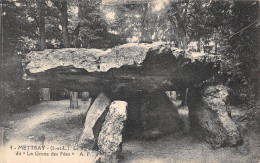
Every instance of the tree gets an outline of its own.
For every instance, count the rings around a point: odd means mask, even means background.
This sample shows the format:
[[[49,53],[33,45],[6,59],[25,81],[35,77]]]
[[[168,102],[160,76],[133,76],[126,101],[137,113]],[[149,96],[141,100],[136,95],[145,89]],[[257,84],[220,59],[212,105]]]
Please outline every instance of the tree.
[[[166,41],[171,40],[173,33],[172,29],[169,25],[168,20],[164,18],[166,14],[164,10],[156,11],[156,3],[152,2],[146,3],[148,2],[144,2],[140,4],[131,3],[129,4],[121,4],[110,6],[104,7],[105,13],[114,13],[114,19],[108,19],[108,26],[109,30],[119,34],[122,38],[128,38],[128,41],[133,42],[143,42],[162,41]]]
[[[3,16],[2,12],[3,14],[2,7],[2,2],[0,5],[1,5],[0,8],[0,39],[1,37],[0,42],[0,50],[2,54],[3,50],[3,38],[2,40],[3,36],[3,28],[2,21],[3,23],[2,19],[3,21]],[[3,59],[3,54],[1,57],[2,61]],[[1,72],[2,74],[2,70],[1,68]],[[2,75],[1,78],[2,80]]]
[[[170,6],[168,10],[168,18],[170,21],[172,25],[177,33],[178,37],[179,37],[180,41],[178,41],[178,47],[179,47],[185,50],[187,49],[187,14],[189,5],[189,1],[185,1],[185,3],[181,3],[171,2]]]
[[[145,34],[146,28],[147,17],[148,11],[150,4],[151,3],[144,3],[146,4],[142,4],[141,7],[141,13],[142,11],[141,16],[141,27],[140,34],[141,32],[140,38],[140,42],[146,42],[146,38]]]
[[[2,25],[3,33],[2,37],[4,41],[3,42],[2,47],[3,45],[3,58],[4,60],[9,58],[15,55],[25,53],[33,49],[35,49],[36,41],[38,37],[37,30],[37,24],[32,19],[31,15],[28,14],[28,8],[25,2],[27,2],[22,0],[18,2],[6,0],[2,0],[4,1],[1,1],[2,7]],[[35,16],[37,12],[37,10],[35,10],[34,15]],[[36,8],[36,4],[34,1],[35,6]]]
[[[62,35],[64,43],[64,45],[66,48],[70,47],[70,44],[68,30],[68,21],[67,6],[67,1],[62,1],[61,4],[60,13],[61,11],[61,19],[62,31]]]
[[[79,20],[82,19],[83,2],[82,0],[78,0],[78,16],[77,14],[78,20],[78,24],[74,30],[73,29],[72,38],[72,44],[71,42],[72,46],[73,46],[77,48],[80,48],[81,46],[80,40],[79,36],[80,30],[81,25]]]
[[[44,13],[45,1],[43,0],[37,0],[38,13],[39,17],[39,22],[38,20],[39,24],[39,50],[43,51],[45,48],[45,39],[46,41],[45,36],[45,20],[44,15],[45,17]]]
[[[51,1],[58,10],[60,13],[61,14],[60,19],[62,27],[62,34],[63,44],[65,48],[69,48],[70,47],[70,43],[68,29],[68,2],[65,0],[60,1],[56,0],[51,0]]]
[[[80,2],[79,17],[80,26],[79,37],[82,43],[82,47],[88,48],[93,47],[98,48],[102,48],[102,44],[106,44],[107,43],[102,43],[102,41],[107,40],[106,37],[108,33],[106,20],[105,22],[104,17],[102,14],[101,7],[101,0],[86,0],[81,3]]]
[[[259,2],[253,1],[247,2],[239,1],[235,1],[231,8],[231,13],[232,23],[228,24],[230,32],[229,35],[226,35],[225,40],[228,46],[226,48],[227,52],[222,55],[226,58],[225,61],[225,71],[228,75],[229,80],[227,83],[234,91],[235,96],[233,102],[237,104],[247,102],[255,98],[256,99],[258,98],[259,84],[258,74],[259,75],[258,69],[259,41],[259,6]]]
[[[188,23],[187,24],[188,31],[187,34],[191,41],[197,41],[197,51],[201,52],[200,51],[201,47],[201,42],[202,38],[209,37],[209,36],[212,31],[210,28],[208,28],[207,24],[210,19],[211,16],[206,8],[206,7],[203,7],[203,5],[206,6],[209,3],[202,1],[196,0],[192,2],[191,3],[191,10],[189,14],[190,18]]]

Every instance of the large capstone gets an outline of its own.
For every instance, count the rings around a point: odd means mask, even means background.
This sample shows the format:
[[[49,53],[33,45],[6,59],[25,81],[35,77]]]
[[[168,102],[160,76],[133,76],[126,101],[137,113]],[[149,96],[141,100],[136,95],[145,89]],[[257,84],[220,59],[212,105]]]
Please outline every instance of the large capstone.
[[[150,44],[141,43],[121,45],[105,51],[97,49],[83,49],[81,48],[75,49],[70,48],[66,49],[47,49],[43,51],[35,51],[28,53],[23,61],[24,69],[26,74],[24,79],[34,83],[34,79],[38,82],[41,87],[56,89],[65,89],[76,92],[80,92],[86,89],[93,97],[102,91],[117,93],[126,92],[126,97],[131,92],[139,91],[140,90],[150,92],[179,90],[180,87],[185,88],[193,84],[198,84],[211,77],[219,70],[219,63],[216,61],[194,60],[179,49],[174,48],[169,44],[161,42]]]
[[[236,124],[232,120],[228,115],[227,110],[226,100],[228,95],[228,87],[221,85],[216,85],[214,86],[208,86],[204,88],[195,88],[190,90],[188,97],[188,101],[190,124],[192,129],[194,133],[195,133],[199,136],[206,141],[210,143],[215,147],[224,146],[233,146],[241,142],[242,138]]]
[[[99,135],[95,133],[95,132],[99,133],[98,128],[101,128],[102,122],[99,120],[106,115],[106,110],[108,106],[109,106],[111,102],[109,97],[105,94],[104,93],[100,93],[98,97],[96,98],[94,102],[90,108],[87,113],[85,122],[84,129],[79,141],[78,145],[82,147],[86,147],[91,149],[94,147],[95,141],[95,135]],[[96,125],[96,129],[94,129],[94,128]],[[101,122],[101,125],[97,125],[100,124]],[[101,127],[97,127],[97,126],[99,126]]]
[[[124,65],[128,65],[141,64],[145,58],[147,52],[150,48],[157,49],[166,44],[165,42],[160,42],[151,44],[139,43],[141,44],[130,43],[118,46],[111,49],[104,50],[96,49],[75,48],[51,49],[46,49],[43,51],[32,51],[26,55],[26,59],[24,59],[24,63],[27,64],[26,67],[31,73],[35,73],[44,71],[53,68],[61,66],[67,66],[72,65],[77,68],[83,68],[89,72],[94,72],[96,71],[105,72],[112,68],[118,68]]]
[[[109,108],[109,110],[105,118],[105,121],[102,126],[101,132],[99,133],[98,140],[98,160],[102,162],[109,163],[107,162],[111,163],[118,162],[118,155],[121,151],[122,145],[122,133],[124,126],[124,122],[126,121],[127,117],[127,109],[126,111],[127,106],[127,102],[123,101],[115,101],[113,102],[112,102]]]

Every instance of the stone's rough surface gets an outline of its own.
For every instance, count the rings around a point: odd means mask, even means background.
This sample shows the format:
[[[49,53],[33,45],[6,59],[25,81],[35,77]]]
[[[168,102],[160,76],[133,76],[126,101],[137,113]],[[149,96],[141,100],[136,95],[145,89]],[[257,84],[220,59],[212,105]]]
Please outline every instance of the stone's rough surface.
[[[79,108],[78,103],[78,93],[76,92],[70,92],[70,108],[74,109],[75,108]]]
[[[209,62],[214,62],[219,60],[219,56],[213,55],[203,55],[198,58],[195,54],[186,52],[184,55],[184,51],[180,49],[172,47],[172,45],[165,42],[155,42],[151,44],[145,43],[129,43],[114,47],[115,48],[104,50],[96,49],[74,48],[52,49],[46,49],[43,51],[31,51],[30,53],[26,54],[26,58],[23,60],[23,64],[27,70],[31,73],[36,73],[46,71],[46,70],[61,66],[72,66],[76,68],[82,68],[90,72],[105,72],[113,68],[117,68],[128,65],[141,65],[147,56],[148,50],[159,50],[160,53],[166,48],[170,50],[175,57],[176,58],[180,58],[180,56],[191,59],[192,63],[196,60],[203,60]]]
[[[109,106],[111,102],[109,97],[105,94],[104,93],[100,93],[98,97],[97,97],[92,105],[88,111],[86,118],[83,132],[81,136],[78,145],[84,147],[93,148],[94,144],[94,136],[93,129],[96,123],[101,116],[105,111],[108,106]]]
[[[33,51],[27,54],[24,62],[28,63],[26,67],[31,73],[36,73],[60,66],[73,66],[76,68],[83,68],[89,72],[94,72],[96,71],[101,72],[105,72],[112,68],[118,68],[124,65],[141,64],[146,57],[146,53],[149,48],[159,48],[157,47],[167,44],[163,42],[156,42],[158,43],[149,44],[141,43],[139,44],[135,43],[131,43],[118,46],[112,49],[109,49],[105,51],[98,49],[85,49],[83,48],[79,49],[71,48],[67,48],[55,50],[51,49],[47,49],[43,51]]]
[[[87,101],[89,98],[89,92],[82,92],[82,101]]]
[[[112,102],[109,108],[109,110],[105,119],[105,121],[102,126],[101,132],[99,133],[98,142],[98,149],[99,149],[98,153],[99,153],[97,158],[99,162],[110,163],[115,163],[119,162],[117,157],[122,147],[122,131],[124,127],[124,122],[126,121],[127,117],[127,109],[126,111],[127,106],[127,102],[123,101],[115,101],[113,102]]]
[[[205,140],[212,144],[214,147],[225,146],[232,146],[236,145],[242,141],[240,133],[236,125],[228,115],[227,110],[226,101],[228,94],[228,87],[221,85],[217,85],[215,86],[208,86],[203,89],[193,89],[189,92],[188,99],[189,115],[191,128]]]
[[[50,99],[50,88],[41,88],[40,91],[40,101],[49,101]]]

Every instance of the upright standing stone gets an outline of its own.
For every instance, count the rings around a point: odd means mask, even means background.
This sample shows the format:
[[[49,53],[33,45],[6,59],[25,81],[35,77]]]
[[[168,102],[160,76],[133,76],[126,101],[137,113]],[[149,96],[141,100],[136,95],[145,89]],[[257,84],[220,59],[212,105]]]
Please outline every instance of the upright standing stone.
[[[70,92],[70,108],[74,109],[75,108],[79,108],[78,103],[78,93],[76,92]]]
[[[130,137],[138,137],[136,138],[142,137],[146,139],[155,139],[167,134],[171,134],[178,131],[183,128],[184,124],[179,115],[177,108],[170,99],[165,92],[157,91],[159,92],[153,92],[149,93],[145,92],[140,92],[134,95],[130,98],[126,100],[129,106],[127,112],[128,110],[128,117],[126,123],[126,129],[125,136]]]
[[[176,107],[169,98],[164,92],[155,92],[151,94],[148,96],[149,103],[147,106],[147,111],[146,124],[148,130],[153,131],[153,129],[158,129],[159,132],[164,135],[166,134],[170,134],[178,131],[183,128],[184,124],[179,115]]]
[[[214,86],[209,86],[200,89],[196,88],[192,89],[189,93],[188,98],[189,116],[190,120],[190,124],[192,131],[205,140],[210,143],[215,147],[224,146],[233,146],[241,142],[242,140],[240,133],[236,125],[228,115],[227,110],[226,101],[228,94],[228,87],[221,85]]]
[[[93,129],[99,118],[101,118],[102,114],[104,113],[106,109],[110,104],[111,102],[109,97],[103,93],[100,93],[88,111],[85,122],[84,129],[79,141],[78,145],[82,147],[93,148],[95,142],[94,137],[95,139]]]
[[[82,92],[82,101],[87,101],[89,98],[89,92]]]
[[[115,101],[111,103],[110,107],[104,122],[100,134],[99,132],[98,143],[98,149],[99,147],[98,156],[98,160],[105,163],[109,162],[110,163],[117,163],[118,161],[118,155],[120,151],[121,153],[122,141],[122,131],[124,127],[124,122],[126,121],[127,117],[127,112],[126,110],[127,106],[127,102],[123,101]]]
[[[41,103],[43,101],[49,101],[50,99],[50,88],[41,88],[40,91],[40,99]]]

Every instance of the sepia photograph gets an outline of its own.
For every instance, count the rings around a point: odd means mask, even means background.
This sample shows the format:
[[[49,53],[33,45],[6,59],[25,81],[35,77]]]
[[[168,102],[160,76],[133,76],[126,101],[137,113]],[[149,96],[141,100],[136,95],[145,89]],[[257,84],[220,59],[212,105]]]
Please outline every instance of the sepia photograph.
[[[0,163],[260,163],[260,101],[259,97],[260,65],[259,41],[260,35],[259,0],[253,0],[0,0],[0,152]]]

